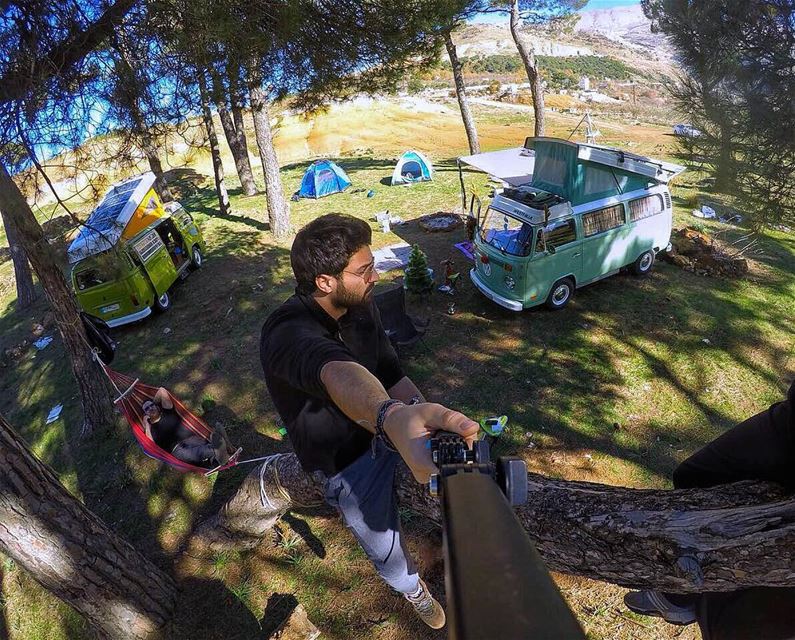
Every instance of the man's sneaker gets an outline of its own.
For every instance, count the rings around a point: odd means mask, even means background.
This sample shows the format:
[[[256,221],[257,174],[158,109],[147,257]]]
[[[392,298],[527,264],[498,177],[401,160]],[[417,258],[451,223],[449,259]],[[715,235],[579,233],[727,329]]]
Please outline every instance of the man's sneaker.
[[[440,629],[445,625],[446,617],[443,609],[439,602],[434,599],[423,580],[420,578],[418,590],[416,594],[404,594],[405,597],[413,607],[420,619],[433,629]]]
[[[214,449],[215,457],[220,466],[226,463],[230,457],[227,448],[227,444],[223,434],[217,430],[211,434],[211,445]]]
[[[687,625],[696,622],[695,605],[680,606],[673,603],[660,592],[651,590],[628,592],[624,597],[624,603],[631,611],[643,615],[662,617],[667,622],[677,625]]]

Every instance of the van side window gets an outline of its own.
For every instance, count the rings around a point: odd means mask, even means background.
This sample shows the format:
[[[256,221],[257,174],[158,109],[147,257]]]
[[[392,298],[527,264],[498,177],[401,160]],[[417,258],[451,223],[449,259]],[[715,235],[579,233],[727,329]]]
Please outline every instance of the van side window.
[[[134,247],[143,262],[145,262],[161,248],[165,245],[156,230],[152,230],[136,241]]]
[[[619,204],[613,206],[587,213],[582,216],[583,229],[585,237],[588,237],[619,227],[624,224],[624,209],[623,204]]]
[[[543,237],[548,245],[551,245],[557,248],[576,240],[576,226],[573,219],[553,222],[547,225],[544,229]],[[542,240],[542,234],[539,233],[536,245],[536,251],[543,251],[544,247]]]
[[[75,277],[78,289],[82,291],[99,285],[104,284],[105,280],[100,275],[98,271],[94,269],[86,269],[75,274]]]
[[[633,222],[661,213],[664,209],[664,204],[661,196],[656,194],[637,199],[629,202],[630,212],[630,220]]]

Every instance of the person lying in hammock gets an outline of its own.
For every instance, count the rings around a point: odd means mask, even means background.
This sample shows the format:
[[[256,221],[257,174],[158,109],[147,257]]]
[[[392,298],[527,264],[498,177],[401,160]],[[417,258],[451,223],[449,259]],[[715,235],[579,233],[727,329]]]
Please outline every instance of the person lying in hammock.
[[[210,469],[226,463],[230,456],[230,446],[221,427],[212,433],[210,442],[193,432],[183,424],[182,419],[175,409],[168,391],[161,386],[152,400],[147,400],[141,405],[144,413],[143,421],[147,437],[154,441],[160,448],[185,462]]]

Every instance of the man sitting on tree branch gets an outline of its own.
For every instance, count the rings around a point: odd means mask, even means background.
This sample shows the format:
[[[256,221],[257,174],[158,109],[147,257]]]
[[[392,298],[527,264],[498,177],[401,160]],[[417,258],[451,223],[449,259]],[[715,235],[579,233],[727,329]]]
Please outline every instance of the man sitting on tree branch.
[[[789,492],[795,491],[795,381],[788,390],[787,399],[744,421],[698,451],[678,466],[673,473],[674,488],[704,488],[746,480],[762,480],[780,484]],[[669,594],[650,590],[627,593],[625,602],[629,609],[637,613],[661,617],[670,623],[684,625],[698,622],[704,640],[792,640],[795,636],[795,588],[773,587],[755,587],[731,592],[692,594]]]
[[[306,225],[296,236],[291,251],[291,262],[297,285],[296,293],[269,316],[262,329],[260,353],[267,386],[276,408],[284,422],[296,454],[304,470],[313,475],[323,486],[326,501],[337,509],[382,578],[411,603],[421,620],[435,629],[445,625],[445,613],[418,575],[401,531],[394,487],[395,470],[401,456],[418,482],[426,482],[435,469],[426,446],[430,432],[441,429],[461,434],[472,444],[479,425],[462,414],[425,400],[413,382],[403,374],[397,355],[385,333],[371,292],[379,278],[370,248],[371,230],[367,223],[350,216],[329,213]]]

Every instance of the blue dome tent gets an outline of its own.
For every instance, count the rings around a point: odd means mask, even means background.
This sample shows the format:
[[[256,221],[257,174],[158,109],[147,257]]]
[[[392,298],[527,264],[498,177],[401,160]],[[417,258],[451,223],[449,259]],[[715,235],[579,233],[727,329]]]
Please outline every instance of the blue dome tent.
[[[395,185],[408,184],[416,182],[432,180],[433,168],[431,162],[420,152],[411,150],[404,153],[398,161],[396,165],[392,176],[391,185]]]
[[[344,170],[331,160],[319,160],[312,163],[305,172],[298,195],[304,198],[319,198],[343,191],[352,184]]]

